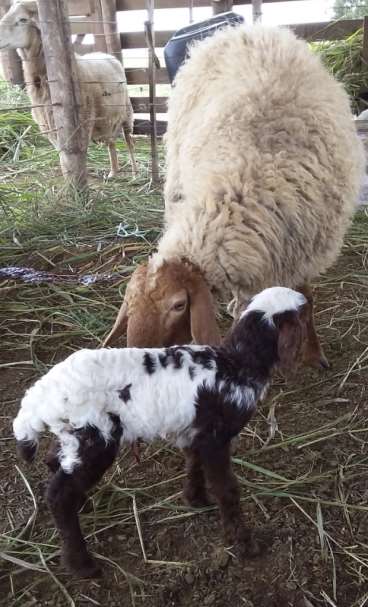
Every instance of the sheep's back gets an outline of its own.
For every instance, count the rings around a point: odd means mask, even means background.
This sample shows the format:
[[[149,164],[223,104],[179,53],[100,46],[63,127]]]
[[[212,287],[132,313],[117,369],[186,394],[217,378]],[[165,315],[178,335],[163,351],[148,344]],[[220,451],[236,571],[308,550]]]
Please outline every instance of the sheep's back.
[[[250,30],[240,28],[219,33],[194,47],[190,60],[180,69],[169,104],[167,146],[166,222],[167,230],[160,244],[160,251],[168,256],[174,251],[199,264],[211,284],[223,291],[251,293],[275,283],[292,287],[312,279],[329,267],[336,258],[356,202],[363,166],[363,152],[355,131],[347,96],[340,85],[326,72],[319,59],[310,53],[306,44],[286,30],[257,27]]]
[[[102,53],[91,53],[81,56],[77,55],[77,63],[82,85],[83,105],[82,117],[88,125],[93,140],[106,142],[113,141],[120,134],[124,124],[132,130],[133,118],[132,108],[128,93],[124,68],[119,61],[110,55]]]

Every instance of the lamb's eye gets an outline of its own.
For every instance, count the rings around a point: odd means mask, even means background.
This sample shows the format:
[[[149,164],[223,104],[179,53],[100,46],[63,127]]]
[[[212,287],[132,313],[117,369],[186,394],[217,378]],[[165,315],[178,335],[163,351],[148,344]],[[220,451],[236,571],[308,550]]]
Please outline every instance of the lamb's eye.
[[[26,19],[28,18],[21,18],[17,21],[17,25],[22,25],[26,24],[28,20]]]

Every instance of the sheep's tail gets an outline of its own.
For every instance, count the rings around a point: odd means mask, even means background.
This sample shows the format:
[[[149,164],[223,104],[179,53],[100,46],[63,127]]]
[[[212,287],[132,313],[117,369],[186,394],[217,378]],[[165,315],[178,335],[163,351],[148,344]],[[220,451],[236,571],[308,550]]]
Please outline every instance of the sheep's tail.
[[[20,457],[29,463],[33,461],[36,455],[39,443],[39,433],[43,428],[44,425],[42,421],[37,415],[37,410],[32,412],[26,407],[21,406],[17,416],[13,422],[13,429],[16,440],[17,448],[17,452]]]

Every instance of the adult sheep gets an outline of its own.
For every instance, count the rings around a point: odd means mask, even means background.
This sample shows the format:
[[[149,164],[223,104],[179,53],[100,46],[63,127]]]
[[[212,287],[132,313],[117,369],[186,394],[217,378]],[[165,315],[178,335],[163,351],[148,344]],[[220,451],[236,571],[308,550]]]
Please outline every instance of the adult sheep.
[[[81,117],[89,140],[104,142],[108,146],[111,168],[109,177],[115,177],[118,171],[118,159],[115,145],[115,141],[123,130],[129,153],[133,175],[136,173],[136,167],[132,137],[133,123],[133,112],[128,93],[124,69],[120,62],[110,55],[101,53],[92,53],[82,56],[76,55],[76,63],[81,86]],[[44,54],[39,24],[37,2],[33,0],[21,0],[15,2],[0,21],[0,50],[16,49],[22,60],[27,90],[33,106],[32,115],[43,133],[47,135],[50,142],[57,148],[57,142]]]
[[[258,26],[250,29],[242,27],[222,30],[193,48],[189,59],[180,69],[170,98],[166,142],[167,157],[165,229],[156,254],[133,274],[115,325],[104,343],[108,345],[127,329],[128,345],[153,346],[185,343],[191,337],[198,343],[216,344],[220,339],[210,292],[225,301],[234,298],[236,307],[258,291],[275,284],[298,289],[311,299],[309,283],[333,264],[339,253],[355,207],[364,166],[363,148],[355,132],[347,94],[309,50],[306,43],[297,39],[291,31]],[[319,348],[311,317],[310,329]],[[321,351],[321,364],[326,365]]]

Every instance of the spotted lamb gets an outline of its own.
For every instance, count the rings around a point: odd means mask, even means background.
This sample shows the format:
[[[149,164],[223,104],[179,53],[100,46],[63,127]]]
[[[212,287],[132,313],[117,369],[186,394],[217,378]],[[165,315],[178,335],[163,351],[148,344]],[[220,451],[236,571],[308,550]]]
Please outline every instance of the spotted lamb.
[[[230,442],[251,419],[258,401],[265,395],[274,367],[289,368],[310,355],[308,324],[310,320],[310,305],[304,295],[287,288],[275,287],[265,290],[253,298],[221,346],[179,346],[157,349],[112,349],[80,350],[55,366],[26,392],[13,426],[19,453],[25,460],[32,461],[37,449],[39,433],[46,428],[57,438],[49,454],[47,463],[53,474],[48,487],[47,499],[62,540],[64,561],[69,570],[83,576],[93,576],[99,571],[87,551],[79,524],[78,511],[85,499],[85,493],[97,483],[115,459],[122,443],[131,443],[139,438],[149,441],[159,438],[168,440],[184,450],[187,462],[186,499],[192,507],[207,504],[206,481],[210,487],[219,504],[227,542],[237,544],[244,553],[258,550],[256,542],[243,524],[237,483],[231,471]]]

